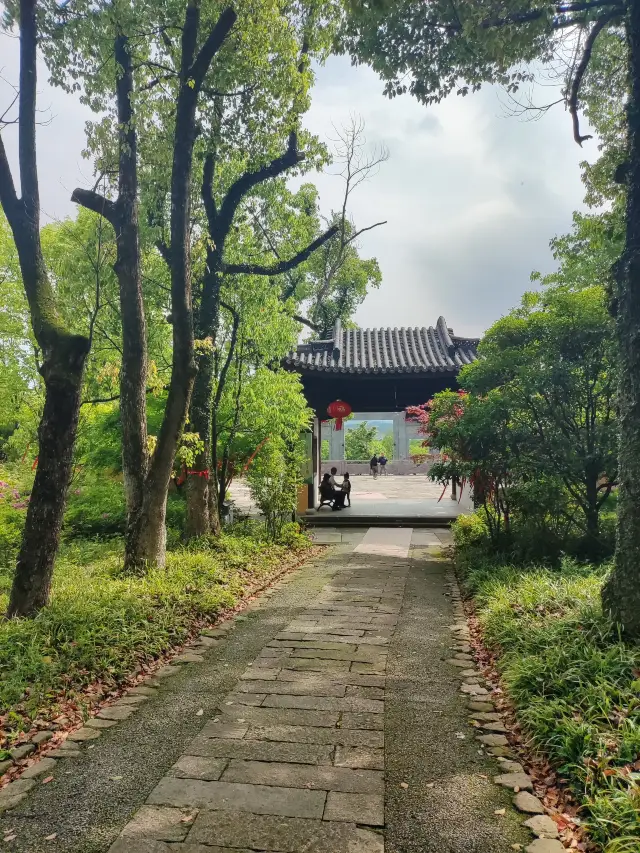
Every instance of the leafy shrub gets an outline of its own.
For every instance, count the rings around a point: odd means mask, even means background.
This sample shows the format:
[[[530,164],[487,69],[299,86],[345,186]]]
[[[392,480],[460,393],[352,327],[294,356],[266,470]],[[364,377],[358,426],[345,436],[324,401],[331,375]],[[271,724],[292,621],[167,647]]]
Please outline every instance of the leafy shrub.
[[[264,516],[268,536],[273,541],[279,541],[286,524],[291,521],[297,502],[297,489],[301,482],[299,460],[295,452],[288,452],[283,443],[275,439],[271,439],[262,448],[248,471],[247,479],[253,498]]]
[[[498,664],[505,686],[530,744],[549,757],[569,782],[585,810],[593,839],[612,853],[640,849],[637,772],[634,780],[633,764],[640,754],[640,648],[623,643],[608,618],[601,611],[599,595],[607,567],[586,566],[565,558],[557,570],[534,567],[517,568],[485,558],[461,560],[465,585],[475,596],[486,642],[499,652]],[[623,838],[634,839],[635,847],[620,846]]]
[[[452,525],[452,531],[455,545],[459,548],[465,549],[471,546],[479,546],[487,543],[489,534],[485,519],[480,513],[474,513],[472,514],[459,516]]]
[[[126,510],[123,484],[119,479],[104,475],[99,478],[87,474],[81,481],[71,485],[69,493],[64,524],[64,533],[66,539],[76,539],[120,536],[124,534],[126,523]],[[170,549],[176,547],[181,542],[186,509],[184,498],[174,492],[170,492],[167,504],[167,544]]]

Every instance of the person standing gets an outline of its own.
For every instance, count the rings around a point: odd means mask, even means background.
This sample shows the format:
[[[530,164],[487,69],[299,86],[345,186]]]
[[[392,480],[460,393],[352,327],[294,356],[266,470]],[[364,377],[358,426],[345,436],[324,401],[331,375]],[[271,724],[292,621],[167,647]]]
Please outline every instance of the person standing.
[[[377,478],[378,472],[378,457],[374,454],[370,461],[370,467],[371,475],[375,478]]]
[[[387,475],[386,466],[388,460],[384,453],[380,455],[378,460],[380,468],[381,475]]]

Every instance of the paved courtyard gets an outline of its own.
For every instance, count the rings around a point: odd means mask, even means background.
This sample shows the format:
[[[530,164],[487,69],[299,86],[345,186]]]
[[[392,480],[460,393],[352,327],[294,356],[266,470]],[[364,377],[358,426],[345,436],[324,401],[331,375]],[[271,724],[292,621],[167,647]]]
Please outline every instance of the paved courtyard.
[[[449,488],[443,493],[443,487],[421,475],[394,476],[390,475],[379,475],[376,479],[369,475],[360,475],[352,478],[352,506],[340,512],[341,517],[350,517],[357,520],[378,517],[386,518],[398,517],[416,519],[426,517],[447,519],[463,512],[471,511],[468,489],[464,490],[460,500],[451,500]],[[257,516],[258,510],[253,502],[246,481],[240,480],[232,484],[230,492],[239,511]],[[323,514],[331,512],[327,507],[319,511]]]
[[[35,785],[18,807],[0,816],[0,829],[12,836],[10,849],[27,853],[248,853],[495,853],[509,850],[524,837],[505,792],[490,781],[496,766],[470,733],[466,698],[460,691],[459,671],[451,664],[451,623],[458,607],[451,602],[451,569],[441,555],[450,538],[449,530],[372,528],[340,530],[335,546],[283,579],[240,616],[203,636],[197,650],[182,656],[149,683],[104,712],[98,734],[59,755],[46,785]]]

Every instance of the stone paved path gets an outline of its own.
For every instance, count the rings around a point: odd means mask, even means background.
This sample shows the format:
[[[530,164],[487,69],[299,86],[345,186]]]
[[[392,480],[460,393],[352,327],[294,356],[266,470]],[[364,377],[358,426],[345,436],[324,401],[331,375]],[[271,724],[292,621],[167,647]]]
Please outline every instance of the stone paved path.
[[[161,853],[172,850],[193,853],[246,849],[300,853],[384,853],[384,694],[387,649],[402,607],[411,530],[370,530],[309,607],[269,642],[223,702],[221,713],[208,721],[167,775],[162,779],[112,847],[109,853]],[[373,567],[365,554],[398,558]]]
[[[101,731],[100,738],[58,752],[50,779],[34,785],[18,806],[0,815],[0,848],[20,853],[395,853],[510,853],[518,843],[523,851],[531,838],[510,806],[512,795],[491,781],[499,766],[469,724],[469,698],[461,690],[461,669],[450,660],[453,653],[470,651],[450,629],[461,631],[461,604],[452,602],[454,578],[440,551],[450,537],[449,530],[377,528],[324,532],[334,547],[284,578],[239,616],[216,630],[198,655],[184,654],[132,707],[132,696],[124,696],[125,720]]]

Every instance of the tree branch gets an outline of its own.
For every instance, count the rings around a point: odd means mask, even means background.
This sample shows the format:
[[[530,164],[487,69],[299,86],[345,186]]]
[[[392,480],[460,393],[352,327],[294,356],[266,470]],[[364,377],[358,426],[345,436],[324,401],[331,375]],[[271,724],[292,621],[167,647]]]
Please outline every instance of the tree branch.
[[[115,227],[117,220],[117,208],[115,203],[107,199],[102,195],[94,191],[77,188],[72,192],[71,201],[105,218]]]
[[[3,140],[0,134],[0,203],[5,212],[8,220],[10,221],[15,212],[19,202],[16,191]]]
[[[308,259],[315,250],[319,248],[336,234],[338,230],[339,225],[334,225],[291,259],[285,261],[281,261],[274,265],[270,266],[247,264],[223,264],[222,271],[228,274],[249,274],[256,275],[275,276],[290,271]]]
[[[311,321],[306,318],[301,316],[293,313],[292,318],[298,322],[308,327],[314,331],[318,333],[322,330],[320,327]]]
[[[298,141],[297,134],[294,130],[289,136],[288,146],[285,153],[259,169],[245,173],[232,184],[227,193],[221,206],[215,231],[226,236],[231,226],[236,211],[240,203],[247,193],[256,186],[270,178],[278,176],[304,160],[305,155],[298,151]]]
[[[206,156],[203,169],[203,177],[201,190],[201,194],[210,232],[215,230],[217,211],[217,207],[213,195],[212,187],[215,167],[215,159],[213,153],[208,153]]]
[[[156,247],[164,260],[169,267],[171,266],[171,251],[167,243],[163,240],[158,240],[156,243]]]
[[[194,81],[196,90],[199,91],[213,59],[221,47],[236,21],[237,15],[233,7],[227,7],[222,12],[216,24],[210,33],[195,59],[189,71],[189,75]]]
[[[354,241],[357,237],[366,232],[372,230],[377,227],[388,223],[386,219],[385,221],[381,221],[367,227],[365,227],[355,232],[344,244],[347,245]]]
[[[580,129],[578,111],[578,97],[583,78],[587,70],[592,53],[594,44],[599,34],[618,13],[617,11],[609,13],[599,20],[595,22],[586,40],[582,56],[572,80],[567,103],[572,119],[574,140],[581,146],[584,141],[591,139],[593,135],[580,135]]]

